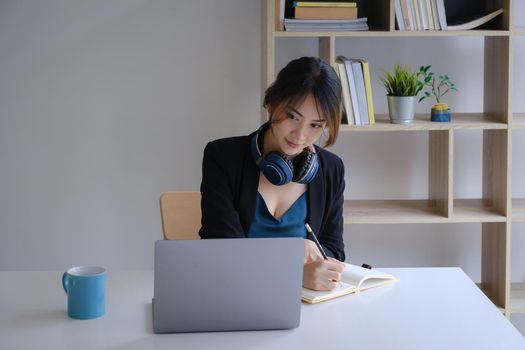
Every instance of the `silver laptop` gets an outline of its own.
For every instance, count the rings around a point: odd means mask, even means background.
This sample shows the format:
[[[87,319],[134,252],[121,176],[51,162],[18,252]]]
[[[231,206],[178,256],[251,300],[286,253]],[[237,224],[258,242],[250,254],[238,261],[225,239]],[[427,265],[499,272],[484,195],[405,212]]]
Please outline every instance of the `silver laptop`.
[[[233,239],[177,240],[162,240],[155,243],[153,317],[153,328],[155,333],[280,329],[298,328],[300,321],[301,293],[304,252],[303,238],[238,238]]]

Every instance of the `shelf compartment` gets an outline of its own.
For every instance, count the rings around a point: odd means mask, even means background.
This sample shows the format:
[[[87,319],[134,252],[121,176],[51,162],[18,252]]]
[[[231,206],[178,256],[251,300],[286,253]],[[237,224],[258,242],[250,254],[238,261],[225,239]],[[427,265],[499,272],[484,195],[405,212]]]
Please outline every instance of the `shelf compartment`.
[[[501,36],[506,37],[510,36],[510,31],[490,30],[478,30],[456,31],[380,31],[368,30],[370,31],[275,31],[274,33],[275,37],[324,37],[328,36],[339,37],[459,37],[463,36],[476,37]]]
[[[339,131],[410,131],[433,130],[473,129],[507,129],[508,127],[506,123],[495,121],[487,114],[483,113],[453,113],[451,122],[431,122],[429,114],[416,114],[413,123],[406,125],[390,123],[388,114],[380,114],[376,115],[376,123],[373,125],[358,126],[352,125],[341,125]]]
[[[447,222],[447,218],[440,214],[433,202],[428,200],[345,200],[343,214],[345,224],[395,224],[418,223],[436,223]]]
[[[516,129],[525,129],[525,113],[514,113],[513,116],[513,128]]]
[[[454,199],[453,214],[449,221],[456,223],[476,222],[504,222],[507,220],[506,216],[502,215],[484,199]]]
[[[509,308],[511,313],[525,313],[525,283],[511,283],[510,306]]]
[[[517,198],[512,200],[512,221],[517,222],[525,222],[525,199],[519,198]]]

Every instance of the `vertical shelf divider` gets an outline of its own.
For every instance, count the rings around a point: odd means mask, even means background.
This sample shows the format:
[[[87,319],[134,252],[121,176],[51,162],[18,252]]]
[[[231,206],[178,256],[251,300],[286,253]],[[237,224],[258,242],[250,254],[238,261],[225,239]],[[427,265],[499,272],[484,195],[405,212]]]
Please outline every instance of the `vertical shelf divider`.
[[[511,112],[509,103],[510,89],[510,37],[493,37],[487,36],[484,40],[484,94],[483,109],[484,113],[488,113],[492,119],[500,122],[507,123]]]
[[[335,35],[319,37],[319,58],[330,64],[333,67],[335,67],[335,61],[336,57],[335,48]]]
[[[275,31],[280,31],[278,13],[280,0],[267,0],[262,2],[263,28],[261,35],[263,43],[262,52],[261,91],[260,103],[261,109],[260,113],[261,117],[261,124],[268,120],[267,110],[263,107],[263,94],[267,87],[273,82],[275,75]]]
[[[447,217],[452,216],[453,208],[453,163],[454,141],[454,134],[453,130],[431,130],[429,133],[429,151],[428,162],[429,168],[428,172],[429,182],[429,199],[440,215]]]
[[[510,130],[483,130],[483,203],[507,218],[506,222],[498,223],[482,223],[482,252],[481,275],[483,288],[496,304],[504,309],[506,316],[510,317],[510,251],[511,223],[509,219],[511,211],[511,173],[509,168],[511,163],[510,153],[511,141]],[[511,117],[511,102],[510,98],[511,86],[511,37],[485,37],[484,44],[484,93],[483,110],[493,119],[510,125]],[[506,7],[510,6],[509,0],[504,0]],[[505,25],[509,26],[508,17],[505,21]]]
[[[508,258],[509,250],[509,242],[508,235],[510,232],[510,222],[502,222],[498,223],[482,223],[482,251],[481,255],[482,259],[481,284],[483,289],[496,305],[504,309],[507,316],[509,316],[510,283],[509,280],[510,275]]]

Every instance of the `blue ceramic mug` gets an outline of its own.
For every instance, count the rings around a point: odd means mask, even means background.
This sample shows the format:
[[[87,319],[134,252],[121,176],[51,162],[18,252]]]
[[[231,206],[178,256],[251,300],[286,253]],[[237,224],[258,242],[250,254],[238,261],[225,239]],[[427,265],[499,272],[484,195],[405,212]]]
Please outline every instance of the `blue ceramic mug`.
[[[106,272],[104,268],[95,266],[81,266],[71,268],[65,272],[62,277],[62,284],[68,298],[68,316],[77,319],[92,319],[104,315],[105,309],[105,292]]]

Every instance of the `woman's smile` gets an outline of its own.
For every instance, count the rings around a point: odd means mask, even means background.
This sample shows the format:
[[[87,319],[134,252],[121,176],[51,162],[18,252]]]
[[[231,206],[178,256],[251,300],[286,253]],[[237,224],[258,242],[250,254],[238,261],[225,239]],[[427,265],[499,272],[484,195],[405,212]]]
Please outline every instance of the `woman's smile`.
[[[300,144],[294,143],[290,141],[287,139],[285,139],[285,140],[287,144],[290,148],[300,148],[303,146]]]

